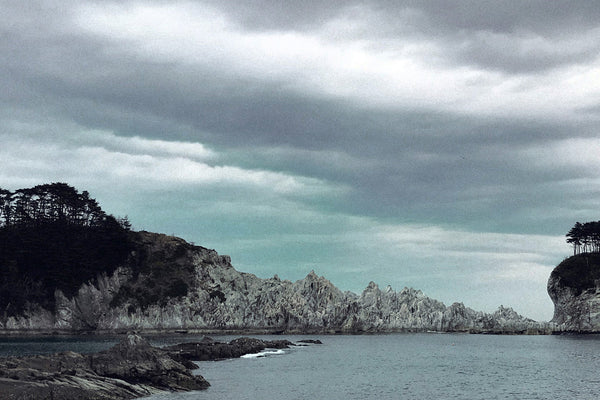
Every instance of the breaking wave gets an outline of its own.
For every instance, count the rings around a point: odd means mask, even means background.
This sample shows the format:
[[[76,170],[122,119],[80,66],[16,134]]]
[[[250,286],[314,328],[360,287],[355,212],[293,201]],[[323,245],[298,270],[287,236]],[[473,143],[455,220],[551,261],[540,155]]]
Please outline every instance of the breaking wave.
[[[268,350],[257,353],[242,355],[241,358],[255,358],[266,357],[272,355],[278,355],[285,354],[284,350],[279,349],[277,350]]]

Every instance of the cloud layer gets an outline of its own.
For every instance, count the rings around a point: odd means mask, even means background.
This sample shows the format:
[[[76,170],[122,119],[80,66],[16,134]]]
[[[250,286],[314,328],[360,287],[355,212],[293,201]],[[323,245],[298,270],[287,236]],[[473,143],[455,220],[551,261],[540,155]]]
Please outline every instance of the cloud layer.
[[[489,311],[503,303],[537,319],[550,319],[553,307],[545,292],[545,280],[554,265],[570,253],[562,237],[576,220],[596,220],[599,207],[600,31],[600,6],[587,2],[410,1],[268,2],[177,1],[141,0],[137,1],[64,1],[2,2],[0,26],[0,116],[0,186],[14,189],[51,181],[66,181],[96,196],[107,211],[130,217],[135,227],[172,233],[232,255],[235,266],[244,271],[296,279],[314,269],[344,289],[359,291],[371,280],[398,288],[412,285],[446,302],[459,301]]]

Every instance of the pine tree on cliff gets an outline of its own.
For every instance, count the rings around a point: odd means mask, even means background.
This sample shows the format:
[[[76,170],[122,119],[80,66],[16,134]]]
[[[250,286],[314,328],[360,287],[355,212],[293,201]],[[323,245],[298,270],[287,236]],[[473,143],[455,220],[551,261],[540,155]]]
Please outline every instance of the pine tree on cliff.
[[[573,254],[576,255],[582,253],[593,252],[595,253],[600,252],[600,221],[592,221],[583,223],[577,222],[569,231],[566,235],[566,241],[573,246]]]
[[[576,224],[571,228],[567,234],[567,243],[572,244],[573,246],[573,255],[579,254],[582,243],[583,237],[583,226],[580,222],[576,222]]]

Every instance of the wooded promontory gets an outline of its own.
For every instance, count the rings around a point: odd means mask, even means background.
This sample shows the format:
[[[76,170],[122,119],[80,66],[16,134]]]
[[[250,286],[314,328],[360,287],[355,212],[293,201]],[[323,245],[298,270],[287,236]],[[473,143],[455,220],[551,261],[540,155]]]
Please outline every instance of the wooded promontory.
[[[502,307],[490,314],[473,310],[460,303],[447,306],[412,288],[405,288],[397,292],[390,287],[381,289],[372,281],[361,294],[342,291],[325,278],[312,271],[303,279],[293,282],[278,277],[264,278],[235,270],[229,257],[173,236],[129,229],[129,224],[105,213],[89,195],[61,182],[14,191],[3,191],[0,233],[0,334],[16,334],[34,332],[96,332],[188,330],[192,331],[300,333],[442,331],[505,333],[548,333],[548,326],[523,317],[510,308]]]
[[[119,219],[105,213],[87,191],[80,192],[65,183],[52,183],[14,191],[0,189],[0,313],[4,316],[21,314],[28,305],[36,304],[46,309],[54,309],[54,291],[58,289],[68,296],[74,296],[81,284],[95,279],[99,273],[111,273],[126,260],[132,246],[128,233],[130,226],[126,218]]]

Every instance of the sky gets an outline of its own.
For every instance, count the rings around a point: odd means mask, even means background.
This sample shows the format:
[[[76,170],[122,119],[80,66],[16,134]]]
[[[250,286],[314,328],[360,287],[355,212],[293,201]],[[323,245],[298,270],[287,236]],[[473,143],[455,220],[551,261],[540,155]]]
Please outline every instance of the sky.
[[[130,218],[134,229],[172,234],[230,256],[236,269],[266,278],[276,275],[294,281],[314,270],[341,289],[361,293],[370,281],[399,290],[411,286],[448,305],[457,302],[491,313],[501,304],[535,320],[551,320],[554,308],[545,288],[551,270],[571,252],[564,235],[576,221],[600,220],[600,3],[591,1],[500,0],[364,1],[164,1],[0,0],[0,187],[13,190],[51,182],[65,182],[97,199],[105,212]]]

